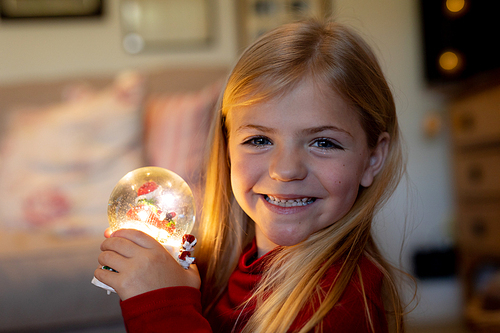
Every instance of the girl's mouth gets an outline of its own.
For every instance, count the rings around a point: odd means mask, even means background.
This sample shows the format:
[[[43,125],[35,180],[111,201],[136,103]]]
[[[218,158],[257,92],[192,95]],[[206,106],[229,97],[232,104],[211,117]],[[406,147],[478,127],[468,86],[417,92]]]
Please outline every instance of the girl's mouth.
[[[313,203],[316,199],[317,198],[312,198],[308,197],[296,199],[281,199],[271,196],[265,195],[265,200],[271,204],[274,205],[282,207],[290,207],[305,206]]]

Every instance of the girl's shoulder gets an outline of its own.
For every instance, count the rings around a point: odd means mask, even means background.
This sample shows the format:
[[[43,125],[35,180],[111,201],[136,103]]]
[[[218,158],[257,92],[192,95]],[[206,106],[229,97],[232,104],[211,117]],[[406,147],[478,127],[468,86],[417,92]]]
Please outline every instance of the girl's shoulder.
[[[358,262],[359,269],[355,269],[349,282],[346,286],[340,298],[333,309],[324,317],[323,322],[324,331],[347,332],[387,332],[387,322],[382,297],[382,288],[384,276],[378,267],[371,261],[363,255]],[[321,284],[324,291],[328,291],[335,282],[342,265],[343,264],[339,263],[330,267],[326,273],[324,279]],[[368,317],[366,313],[371,313]]]

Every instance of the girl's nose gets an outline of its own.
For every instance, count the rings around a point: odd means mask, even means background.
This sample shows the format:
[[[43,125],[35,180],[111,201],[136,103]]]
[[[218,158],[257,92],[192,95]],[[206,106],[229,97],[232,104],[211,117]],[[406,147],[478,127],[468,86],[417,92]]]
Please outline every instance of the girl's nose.
[[[275,151],[270,162],[269,169],[269,173],[271,178],[276,180],[283,181],[289,181],[300,180],[304,179],[307,175],[308,170],[306,163],[306,157],[299,151],[291,149],[285,150],[284,149]]]

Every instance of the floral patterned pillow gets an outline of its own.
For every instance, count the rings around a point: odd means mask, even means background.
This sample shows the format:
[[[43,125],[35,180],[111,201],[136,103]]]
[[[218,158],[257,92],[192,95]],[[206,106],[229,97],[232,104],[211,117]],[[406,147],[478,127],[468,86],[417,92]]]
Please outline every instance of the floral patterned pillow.
[[[144,94],[144,79],[136,73],[123,73],[108,87],[99,91],[84,88],[74,89],[67,99],[58,104],[37,108],[17,110],[9,120],[8,129],[0,149],[0,227],[29,230],[41,230],[64,234],[101,233],[107,226],[107,203],[109,195],[117,181],[129,171],[143,165],[143,158],[141,137],[142,131],[142,106]]]
[[[176,94],[153,96],[149,98],[145,108],[144,133],[144,145],[147,162],[151,165],[158,166],[168,169],[180,175],[190,186],[194,193],[198,209],[200,204],[203,175],[203,169],[204,157],[210,125],[214,112],[214,108],[222,88],[222,81],[217,81],[196,92],[180,93]]]

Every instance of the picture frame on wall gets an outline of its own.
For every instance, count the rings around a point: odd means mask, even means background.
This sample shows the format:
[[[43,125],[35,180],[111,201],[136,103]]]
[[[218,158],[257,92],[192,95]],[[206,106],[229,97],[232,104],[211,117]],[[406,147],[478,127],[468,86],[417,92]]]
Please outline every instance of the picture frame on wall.
[[[133,54],[166,50],[172,50],[200,48],[204,48],[210,45],[214,38],[214,22],[215,18],[213,0],[120,0],[120,13],[123,47],[127,53]]]
[[[102,16],[103,12],[103,0],[0,0],[0,19],[5,20],[32,19],[48,19],[61,18],[84,17],[95,17]]]
[[[321,18],[329,17],[332,12],[332,0],[240,0],[238,9],[239,23],[239,41],[241,47],[246,47],[261,35],[270,30],[280,25],[303,19],[314,17]]]

